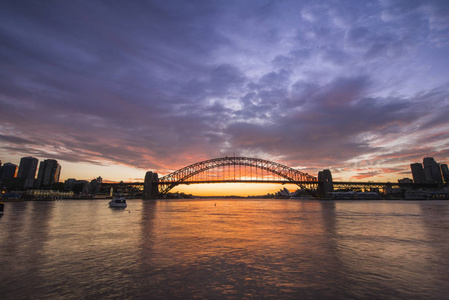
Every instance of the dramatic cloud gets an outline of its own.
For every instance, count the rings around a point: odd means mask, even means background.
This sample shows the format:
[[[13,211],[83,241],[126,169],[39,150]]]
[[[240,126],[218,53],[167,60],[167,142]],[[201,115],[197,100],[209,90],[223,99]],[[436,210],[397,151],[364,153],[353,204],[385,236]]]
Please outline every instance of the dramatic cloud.
[[[119,164],[143,170],[151,169],[164,174],[200,160],[235,154],[270,159],[292,166],[307,169],[311,174],[328,167],[341,179],[393,179],[406,176],[410,163],[422,160],[423,156],[434,156],[438,162],[449,162],[449,76],[449,5],[447,1],[347,1],[344,6],[338,1],[148,1],[45,1],[6,1],[0,5],[0,141],[1,161],[11,160],[30,154],[41,159],[52,158],[67,162],[100,165]]]

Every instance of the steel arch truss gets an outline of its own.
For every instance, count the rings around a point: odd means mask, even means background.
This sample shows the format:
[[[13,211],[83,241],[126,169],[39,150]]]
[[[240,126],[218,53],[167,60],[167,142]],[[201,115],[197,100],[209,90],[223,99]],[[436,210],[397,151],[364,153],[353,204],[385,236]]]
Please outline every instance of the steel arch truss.
[[[160,194],[165,194],[179,184],[189,184],[189,179],[198,174],[216,168],[227,166],[245,166],[258,168],[279,176],[285,179],[285,183],[292,183],[304,188],[307,183],[317,183],[317,178],[313,176],[284,165],[274,162],[257,158],[237,157],[226,157],[222,158],[217,158],[195,163],[159,178],[159,190]],[[205,180],[204,183],[213,182]],[[259,180],[260,182],[264,182],[264,180]]]

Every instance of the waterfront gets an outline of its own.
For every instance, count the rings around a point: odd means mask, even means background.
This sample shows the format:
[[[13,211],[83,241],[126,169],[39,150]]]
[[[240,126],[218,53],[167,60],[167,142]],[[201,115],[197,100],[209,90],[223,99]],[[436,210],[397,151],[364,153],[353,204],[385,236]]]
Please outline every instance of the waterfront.
[[[105,298],[128,299],[192,299],[363,299],[447,299],[449,260],[449,201],[322,201],[235,199],[203,199],[199,200],[163,200],[153,201],[129,200],[127,209],[117,210],[108,208],[108,200],[70,200],[51,202],[5,202],[5,215],[0,218],[0,294],[3,299],[94,299]]]

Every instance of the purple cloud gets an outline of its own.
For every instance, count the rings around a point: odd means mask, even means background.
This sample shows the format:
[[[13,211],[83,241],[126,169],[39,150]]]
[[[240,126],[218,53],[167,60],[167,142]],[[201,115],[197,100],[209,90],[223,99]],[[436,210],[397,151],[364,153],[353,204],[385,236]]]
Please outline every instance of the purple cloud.
[[[96,1],[56,2],[10,1],[0,6],[0,35],[3,45],[0,50],[0,148],[5,160],[11,155],[33,155],[41,158],[54,157],[62,161],[101,164],[116,163],[165,173],[199,160],[232,154],[257,156],[307,168],[313,173],[324,168],[339,170],[353,166],[357,172],[376,175],[378,170],[391,170],[402,175],[410,164],[431,151],[439,162],[447,162],[449,143],[447,124],[449,89],[447,78],[449,60],[443,55],[436,59],[435,53],[445,53],[449,45],[449,23],[445,14],[449,9],[446,1],[392,1],[370,2],[350,1],[344,6],[332,3],[318,4],[314,1],[288,2],[195,1],[151,1],[143,3]],[[375,163],[375,171],[362,168]]]

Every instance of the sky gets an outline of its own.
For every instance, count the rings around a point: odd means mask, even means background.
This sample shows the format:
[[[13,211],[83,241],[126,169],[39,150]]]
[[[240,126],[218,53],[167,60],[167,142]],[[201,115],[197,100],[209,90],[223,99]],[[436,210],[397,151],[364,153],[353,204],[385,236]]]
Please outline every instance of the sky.
[[[141,181],[148,170],[164,175],[193,163],[223,156],[241,156],[267,159],[316,175],[319,170],[330,169],[335,180],[368,181],[395,181],[399,178],[411,177],[410,164],[432,155],[439,163],[449,163],[449,1],[390,0],[368,1],[263,1],[228,0],[156,1],[46,1],[16,1],[0,2],[0,161],[18,164],[22,156],[57,159],[61,166],[61,178],[91,179],[99,176],[112,181]]]

